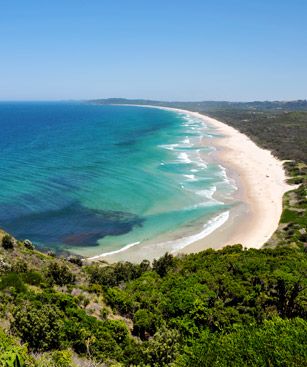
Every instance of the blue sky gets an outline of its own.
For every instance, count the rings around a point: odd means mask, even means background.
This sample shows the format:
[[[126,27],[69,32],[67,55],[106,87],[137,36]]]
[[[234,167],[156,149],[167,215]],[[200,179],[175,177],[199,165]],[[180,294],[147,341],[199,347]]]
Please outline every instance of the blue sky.
[[[117,97],[161,99],[166,100],[286,100],[307,98],[307,0],[153,0],[63,0],[41,1],[27,0],[0,0],[0,100],[48,100]]]

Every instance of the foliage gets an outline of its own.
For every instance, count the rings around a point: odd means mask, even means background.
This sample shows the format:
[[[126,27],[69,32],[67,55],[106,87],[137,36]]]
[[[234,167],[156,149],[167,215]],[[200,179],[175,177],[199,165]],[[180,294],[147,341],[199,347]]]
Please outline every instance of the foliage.
[[[43,350],[49,350],[59,348],[63,341],[63,330],[64,326],[63,319],[63,315],[57,307],[37,302],[29,302],[27,301],[22,303],[14,309],[13,314],[14,320],[11,325],[11,329],[15,334],[20,336],[23,341],[27,342],[30,348],[36,351]]]
[[[71,284],[75,282],[75,276],[70,270],[67,264],[54,261],[55,262],[51,262],[47,269],[46,274],[47,272],[47,277],[51,283],[53,283],[62,286],[67,284]]]
[[[15,248],[14,247],[14,239],[9,235],[7,234],[3,236],[2,241],[2,247],[7,250]]]
[[[228,333],[210,333],[207,331],[202,332],[198,340],[191,345],[185,348],[185,352],[178,358],[175,365],[178,367],[210,367],[217,366],[221,367],[236,366],[286,366],[293,367],[306,366],[307,356],[307,322],[301,319],[285,320],[278,317],[268,321],[265,321],[263,325],[237,325]]]
[[[12,337],[7,335],[1,328],[0,331],[0,367],[34,367],[34,362],[32,358],[28,355],[26,346],[22,346],[18,344],[16,340]]]
[[[148,335],[152,335],[155,331],[155,315],[151,312],[145,309],[140,309],[135,312],[134,317],[134,323],[133,334],[139,336],[142,340],[146,339],[146,333],[148,333]]]
[[[109,265],[97,264],[82,266],[63,260],[56,259],[34,252],[20,252],[17,261],[11,252],[3,251],[6,255],[4,261],[12,263],[12,270],[0,274],[0,316],[6,319],[11,332],[35,354],[36,367],[72,366],[71,353],[85,365],[110,366],[114,365],[129,366],[226,366],[230,364],[235,366],[292,365],[303,366],[307,361],[304,345],[306,341],[307,297],[307,252],[302,248],[281,247],[274,249],[243,249],[240,244],[215,251],[211,249],[197,254],[183,255],[176,257],[166,254],[151,265],[145,261],[140,264],[122,263]],[[26,348],[14,342],[11,349],[1,351],[0,355],[17,355],[29,365],[31,358]],[[57,286],[69,283],[69,287]],[[64,282],[58,279],[64,277]]]
[[[153,262],[153,270],[155,270],[161,277],[165,276],[168,270],[173,264],[173,257],[171,254],[167,253],[164,253],[166,254],[157,260],[155,259]]]
[[[300,183],[299,187],[286,193],[283,199],[283,211],[280,219],[280,223],[278,228],[271,239],[267,242],[266,246],[298,246],[303,247],[307,242],[307,165],[302,163],[296,163],[292,161],[285,163],[285,167],[291,178],[288,180],[293,183]]]
[[[44,354],[37,359],[37,367],[72,367],[76,366],[73,363],[72,358],[72,354],[70,350],[58,350],[53,352]]]
[[[5,274],[0,278],[0,290],[9,289],[14,289],[17,293],[21,293],[26,291],[26,287],[22,279],[19,274],[12,272]]]
[[[165,328],[161,328],[149,341],[145,346],[144,351],[144,357],[145,361],[149,366],[158,367],[169,366],[176,358],[179,354],[179,332],[176,330],[169,330]]]
[[[99,284],[103,286],[114,286],[127,281],[135,279],[139,277],[146,271],[150,268],[150,264],[147,260],[143,260],[140,264],[133,264],[129,262],[119,262],[109,266],[99,264],[89,267],[88,271],[90,275],[90,279],[91,283],[95,284]]]
[[[22,276],[23,281],[28,284],[38,286],[43,284],[44,282],[44,280],[42,276],[39,272],[35,271],[27,271],[29,272],[25,272]]]

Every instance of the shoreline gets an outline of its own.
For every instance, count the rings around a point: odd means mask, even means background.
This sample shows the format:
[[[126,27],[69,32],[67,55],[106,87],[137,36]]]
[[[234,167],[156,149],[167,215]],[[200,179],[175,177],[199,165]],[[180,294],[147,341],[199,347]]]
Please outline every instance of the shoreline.
[[[209,139],[203,139],[202,144],[215,146],[216,150],[212,155],[212,159],[215,163],[220,164],[225,168],[227,177],[233,180],[238,188],[235,197],[241,203],[236,207],[230,209],[228,219],[217,228],[200,239],[194,241],[173,252],[174,254],[198,252],[210,248],[218,249],[226,246],[240,243],[245,247],[259,248],[270,239],[277,228],[282,211],[282,198],[284,193],[294,188],[286,183],[286,176],[282,162],[273,156],[270,151],[259,147],[248,137],[229,125],[210,117],[197,112],[167,107],[144,105],[124,105],[130,106],[161,109],[189,115],[202,120],[207,126],[211,126],[223,137],[216,137]],[[112,262],[128,260],[134,262],[139,261],[146,257],[146,249],[136,246],[127,245],[122,249],[113,253],[107,253],[87,258],[88,261],[106,260]]]

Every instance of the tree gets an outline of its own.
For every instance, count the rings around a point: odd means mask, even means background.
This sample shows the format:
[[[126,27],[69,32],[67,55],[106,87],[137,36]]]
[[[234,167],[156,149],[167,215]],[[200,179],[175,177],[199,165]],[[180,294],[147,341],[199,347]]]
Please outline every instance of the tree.
[[[174,262],[174,260],[173,255],[172,255],[168,253],[164,253],[166,254],[158,259],[159,260],[154,259],[153,264],[153,270],[154,270],[162,277],[164,277],[167,273],[168,270],[173,266]]]

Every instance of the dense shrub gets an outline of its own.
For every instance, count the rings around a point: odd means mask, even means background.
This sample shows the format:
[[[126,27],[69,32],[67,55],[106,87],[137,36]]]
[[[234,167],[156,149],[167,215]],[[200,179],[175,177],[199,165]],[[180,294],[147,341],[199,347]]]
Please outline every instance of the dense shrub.
[[[110,266],[102,265],[94,265],[88,268],[90,276],[90,282],[93,284],[99,284],[106,287],[109,286],[114,286],[127,281],[139,278],[142,274],[150,269],[150,264],[148,260],[144,260],[139,264],[133,264],[129,262],[120,262]]]
[[[7,250],[9,249],[13,249],[14,247],[15,242],[13,238],[9,235],[4,235],[2,239],[2,247]]]
[[[165,328],[161,328],[145,345],[143,357],[146,363],[150,366],[159,367],[163,367],[170,366],[173,361],[179,356],[179,350],[180,346],[179,341],[180,333],[176,330],[170,330]]]
[[[69,256],[67,259],[68,261],[81,267],[83,264],[83,262],[81,258],[76,256]]]
[[[199,338],[192,343],[178,359],[175,365],[179,367],[212,367],[216,366],[220,367],[237,366],[276,366],[299,367],[306,366],[307,358],[307,322],[301,319],[285,320],[278,318],[274,318],[273,320],[267,321],[262,325],[238,325],[232,329],[229,333],[210,333],[207,331],[202,332]]]
[[[165,276],[168,270],[169,269],[173,266],[174,260],[173,255],[166,253],[166,254],[157,260],[155,259],[153,262],[153,270],[155,270],[161,277]]]
[[[23,274],[22,277],[23,281],[28,284],[37,286],[41,285],[44,281],[44,280],[42,276],[39,272],[34,271],[30,271]]]
[[[62,286],[67,284],[71,284],[75,282],[75,275],[71,272],[69,268],[65,263],[53,262],[48,266],[46,273],[46,275],[51,284],[56,284]]]
[[[0,277],[0,315],[5,318],[11,312],[11,331],[34,352],[45,352],[36,363],[40,367],[70,366],[70,349],[84,359],[97,360],[101,365],[144,366],[174,366],[178,367],[201,366],[303,366],[307,359],[304,346],[306,342],[307,294],[307,254],[301,249],[282,248],[258,250],[254,249],[245,250],[238,245],[217,251],[211,249],[200,253],[175,257],[167,254],[156,261],[153,270],[146,261],[139,265],[125,263],[103,266],[97,264],[80,267],[68,262],[42,257],[29,265],[27,271],[6,273]],[[72,279],[73,270],[79,279],[73,287],[53,287],[53,284],[65,284]],[[36,262],[43,261],[50,283],[37,270]],[[88,299],[91,307],[84,307],[83,299]],[[105,302],[113,309],[105,312]],[[89,273],[93,282],[87,283]],[[26,270],[20,261],[20,270]]]
[[[19,259],[13,264],[13,268],[12,270],[17,273],[26,273],[28,270],[28,264],[25,260],[21,259]]]
[[[8,290],[8,289],[16,291],[18,293],[22,293],[26,292],[26,287],[20,275],[13,272],[0,276],[0,290]]]
[[[73,363],[72,359],[72,355],[71,351],[67,350],[62,350],[60,351],[55,351],[50,353],[46,353],[42,355],[37,359],[36,364],[37,362],[37,367],[78,367]]]
[[[17,341],[13,337],[9,336],[0,328],[0,367],[34,367],[34,362],[33,358],[28,355],[27,347],[24,344],[23,346],[19,345]]]
[[[134,322],[133,333],[138,336],[142,339],[146,339],[146,334],[151,335],[155,332],[155,315],[151,312],[145,309],[140,309],[134,313]]]
[[[64,331],[64,314],[55,306],[38,302],[33,302],[25,301],[16,307],[13,311],[14,320],[11,325],[12,331],[20,337],[22,341],[28,343],[28,346],[35,351],[56,349],[60,347],[64,338],[63,329]]]

